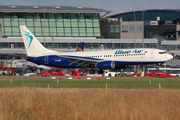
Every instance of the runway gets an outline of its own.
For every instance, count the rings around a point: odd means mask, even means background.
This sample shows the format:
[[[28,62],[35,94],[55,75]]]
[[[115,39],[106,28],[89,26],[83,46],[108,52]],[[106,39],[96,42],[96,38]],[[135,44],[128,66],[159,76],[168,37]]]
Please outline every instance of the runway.
[[[131,77],[113,77],[97,76],[50,76],[46,77],[38,76],[0,76],[0,80],[7,79],[15,79],[17,80],[18,78],[22,80],[102,80],[100,79],[107,80],[115,79],[128,78],[133,78]]]

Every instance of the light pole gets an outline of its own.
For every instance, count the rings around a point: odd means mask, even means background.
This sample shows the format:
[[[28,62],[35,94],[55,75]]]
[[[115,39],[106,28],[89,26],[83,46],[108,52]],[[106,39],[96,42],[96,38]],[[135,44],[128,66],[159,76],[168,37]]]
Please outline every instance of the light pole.
[[[135,33],[136,31],[135,28],[135,24],[136,26],[135,21],[135,3],[134,5],[134,10],[133,8],[134,14],[134,48],[136,48]],[[134,73],[136,70],[136,65],[134,65]],[[129,10],[132,10],[132,8],[129,8]]]
[[[143,24],[142,28],[143,26],[142,33],[143,31],[142,42],[142,48],[144,48],[144,17],[143,4],[142,5],[142,22]]]
[[[45,5],[44,7],[44,48],[45,46]]]
[[[135,25],[136,25],[135,22],[135,4],[134,6],[134,10],[133,8],[134,16],[134,48],[136,48],[136,44],[135,35],[136,30]],[[129,10],[132,10],[132,8],[129,8]]]
[[[54,49],[54,43],[53,32],[54,32],[53,29],[53,20],[54,22],[53,17],[53,10],[54,10],[52,6],[52,49]]]

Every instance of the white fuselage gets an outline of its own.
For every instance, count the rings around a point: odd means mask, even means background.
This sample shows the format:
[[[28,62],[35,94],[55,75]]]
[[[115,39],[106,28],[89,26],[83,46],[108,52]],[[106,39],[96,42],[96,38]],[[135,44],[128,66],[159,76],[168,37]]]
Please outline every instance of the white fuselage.
[[[74,52],[56,53],[54,54],[59,55],[71,56],[83,58],[100,59],[106,61],[116,61],[137,62],[164,62],[169,60],[173,58],[173,56],[167,53],[163,50],[156,49],[142,48],[137,48],[133,49],[124,49],[110,50],[92,51]],[[51,54],[45,54],[47,55],[51,55],[54,53],[49,53]]]

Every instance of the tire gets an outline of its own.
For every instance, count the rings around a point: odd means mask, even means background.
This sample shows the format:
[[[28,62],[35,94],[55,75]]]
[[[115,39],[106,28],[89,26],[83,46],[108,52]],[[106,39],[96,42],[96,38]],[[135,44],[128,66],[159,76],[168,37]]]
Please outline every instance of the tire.
[[[176,75],[176,77],[179,77],[179,75]]]
[[[103,74],[103,70],[101,68],[99,71],[98,69],[98,74]]]
[[[111,77],[111,74],[107,75],[110,77]]]
[[[161,75],[157,75],[158,79],[160,76]]]
[[[92,70],[91,69],[90,74],[94,74],[95,72],[96,71]]]

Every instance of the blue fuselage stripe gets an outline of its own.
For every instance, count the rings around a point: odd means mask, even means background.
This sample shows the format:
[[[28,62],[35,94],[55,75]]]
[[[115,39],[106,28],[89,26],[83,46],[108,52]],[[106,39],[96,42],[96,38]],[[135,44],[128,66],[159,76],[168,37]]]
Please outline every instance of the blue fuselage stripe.
[[[81,65],[77,67],[78,64],[76,63],[72,63],[74,64],[69,65],[71,62],[67,59],[54,56],[41,56],[43,57],[39,57],[32,59],[27,59],[28,61],[33,62],[39,65],[43,65],[55,67],[66,68],[80,68],[84,66],[82,65]],[[153,64],[162,63],[160,64],[164,63],[164,61],[152,62],[139,62],[141,61],[135,62],[119,61],[113,61],[115,62],[115,66],[117,67],[120,66],[131,65],[146,64]],[[103,59],[91,58],[84,58],[82,59],[95,60],[101,60]],[[71,57],[73,56],[69,56],[67,57]]]

